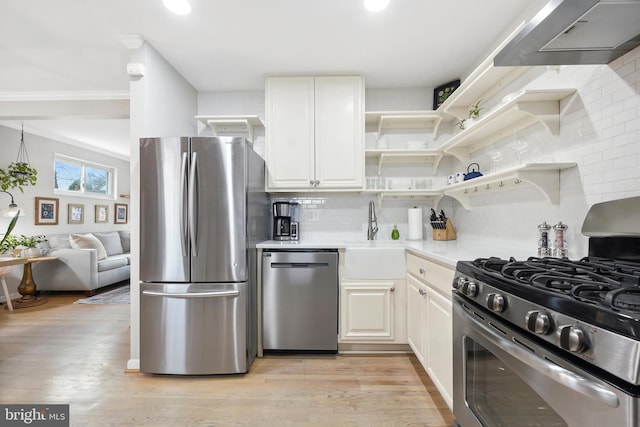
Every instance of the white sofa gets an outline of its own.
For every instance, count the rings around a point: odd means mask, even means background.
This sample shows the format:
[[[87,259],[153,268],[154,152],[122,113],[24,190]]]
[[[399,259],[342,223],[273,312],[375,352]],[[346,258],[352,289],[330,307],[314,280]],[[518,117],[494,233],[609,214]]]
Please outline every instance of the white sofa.
[[[96,289],[129,279],[130,275],[130,231],[113,231],[111,232],[97,232],[91,233],[102,245],[104,252],[99,248],[78,248],[77,241],[72,242],[69,234],[55,234],[47,236],[48,241],[42,246],[46,251],[46,255],[58,257],[57,260],[38,263],[33,263],[33,276],[39,291],[83,291],[89,295],[94,294]]]

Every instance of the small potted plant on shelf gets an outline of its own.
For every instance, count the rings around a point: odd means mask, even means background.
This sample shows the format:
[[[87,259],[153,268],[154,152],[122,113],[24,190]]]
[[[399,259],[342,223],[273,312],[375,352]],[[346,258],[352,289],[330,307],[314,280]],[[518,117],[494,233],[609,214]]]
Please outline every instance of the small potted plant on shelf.
[[[476,122],[479,118],[480,112],[483,109],[480,105],[481,101],[480,100],[470,107],[469,112],[469,117],[466,121],[466,127],[470,126]]]

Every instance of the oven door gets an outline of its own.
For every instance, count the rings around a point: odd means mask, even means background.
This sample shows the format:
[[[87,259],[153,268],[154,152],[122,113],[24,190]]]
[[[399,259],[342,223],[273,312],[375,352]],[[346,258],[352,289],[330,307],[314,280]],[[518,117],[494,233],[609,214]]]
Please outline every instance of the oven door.
[[[465,301],[454,293],[453,303],[454,363],[454,396],[453,408],[457,423],[462,427],[485,427],[542,426],[547,427],[638,426],[638,415],[637,400],[543,348],[508,326],[485,310]]]

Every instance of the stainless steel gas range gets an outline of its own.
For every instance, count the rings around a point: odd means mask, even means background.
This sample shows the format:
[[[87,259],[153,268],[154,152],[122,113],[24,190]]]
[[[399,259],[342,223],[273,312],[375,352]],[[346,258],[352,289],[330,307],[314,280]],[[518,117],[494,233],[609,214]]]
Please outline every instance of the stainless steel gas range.
[[[552,258],[530,258],[526,260],[487,258],[458,262],[453,285],[454,381],[454,414],[458,427],[489,427],[538,426],[551,427],[640,426],[640,221],[628,221],[627,216],[638,218],[640,201],[640,197],[595,206],[589,211],[582,232],[589,235],[589,257],[575,260]],[[611,221],[622,215],[621,228],[614,230],[609,222],[598,231],[593,231],[593,226],[603,214]]]

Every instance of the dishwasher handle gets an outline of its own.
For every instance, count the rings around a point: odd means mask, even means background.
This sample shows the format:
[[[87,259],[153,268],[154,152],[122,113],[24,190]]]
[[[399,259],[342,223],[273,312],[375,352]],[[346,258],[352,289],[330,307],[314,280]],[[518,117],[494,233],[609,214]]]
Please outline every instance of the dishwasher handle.
[[[307,263],[301,262],[303,263],[293,262],[275,262],[270,264],[270,268],[329,268],[329,263]]]

